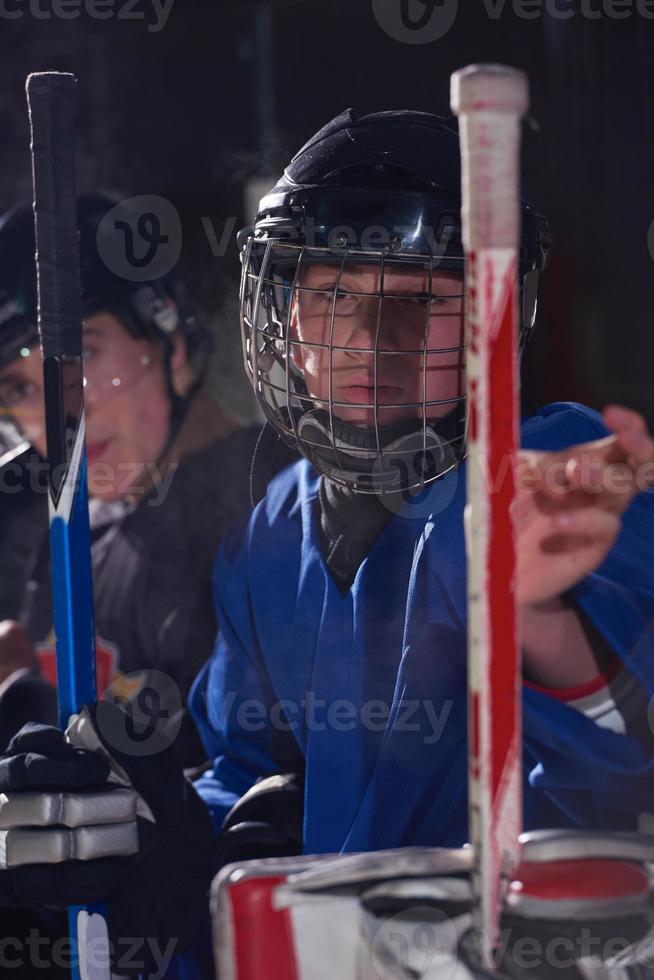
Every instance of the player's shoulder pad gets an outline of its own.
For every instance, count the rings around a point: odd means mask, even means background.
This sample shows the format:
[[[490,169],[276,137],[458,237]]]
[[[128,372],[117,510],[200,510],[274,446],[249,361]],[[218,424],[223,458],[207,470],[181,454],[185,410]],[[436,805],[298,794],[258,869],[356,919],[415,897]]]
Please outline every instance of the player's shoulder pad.
[[[600,413],[580,403],[563,401],[548,404],[542,407],[533,415],[522,420],[522,446],[526,449],[553,451],[604,437],[609,433]]]

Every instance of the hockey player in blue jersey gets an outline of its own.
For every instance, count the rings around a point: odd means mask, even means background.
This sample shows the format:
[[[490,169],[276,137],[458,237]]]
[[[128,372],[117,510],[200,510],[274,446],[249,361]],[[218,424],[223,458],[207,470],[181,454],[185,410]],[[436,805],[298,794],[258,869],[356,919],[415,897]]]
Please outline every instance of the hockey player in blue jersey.
[[[278,476],[255,511],[228,535],[215,565],[215,597],[220,630],[213,657],[194,685],[192,706],[214,765],[191,788],[168,750],[146,756],[130,752],[114,705],[92,705],[75,729],[76,749],[52,729],[20,732],[0,763],[0,791],[7,794],[54,787],[72,792],[105,784],[108,771],[137,789],[142,845],[137,855],[14,868],[0,873],[0,900],[11,904],[85,902],[109,894],[109,934],[186,943],[198,928],[211,875],[225,859],[294,852],[327,853],[423,844],[460,846],[467,840],[466,779],[465,359],[457,134],[441,119],[424,113],[394,112],[360,116],[348,111],[331,122],[301,149],[260,207],[254,228],[241,236],[243,271],[241,307],[247,370],[269,421],[307,457]],[[647,633],[654,613],[654,513],[647,489],[654,480],[654,445],[639,414],[615,405],[600,415],[580,405],[559,402],[524,418],[518,476],[520,595],[524,661],[524,786],[526,827],[646,828],[654,809],[654,746],[647,713],[654,686],[654,657]],[[549,248],[546,222],[525,205],[521,257],[522,347],[535,323],[537,283]]]
[[[310,854],[416,845],[461,845],[467,840],[466,635],[464,520],[464,358],[457,136],[440,120],[422,113],[383,113],[359,118],[348,112],[325,127],[298,154],[261,206],[255,227],[243,247],[242,326],[249,372],[267,416],[308,458],[279,476],[248,522],[229,536],[214,572],[220,630],[214,657],[196,684],[194,702],[215,767],[197,783],[219,829],[227,811],[258,777],[280,771],[304,772],[303,848]],[[650,495],[635,496],[653,448],[641,417],[616,405],[601,416],[578,404],[549,405],[523,421],[519,475],[519,580],[524,661],[525,827],[571,826],[634,829],[646,826],[654,809],[654,743],[647,710],[654,680],[654,652],[642,636],[654,613],[654,514]],[[525,206],[521,258],[522,346],[534,326],[537,280],[548,247],[545,222]]]

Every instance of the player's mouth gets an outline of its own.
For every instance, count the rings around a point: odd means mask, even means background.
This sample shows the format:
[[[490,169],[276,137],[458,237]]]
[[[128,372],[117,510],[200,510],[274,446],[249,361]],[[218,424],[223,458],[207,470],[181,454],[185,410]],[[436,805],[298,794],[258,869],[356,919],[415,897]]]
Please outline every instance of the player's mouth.
[[[89,466],[99,461],[105,453],[111,442],[111,439],[99,442],[91,443],[87,443],[87,463]]]
[[[349,384],[341,387],[342,400],[353,404],[374,405],[376,400],[379,405],[389,405],[401,403],[403,390],[400,386],[385,384],[379,384],[376,389],[374,384]]]

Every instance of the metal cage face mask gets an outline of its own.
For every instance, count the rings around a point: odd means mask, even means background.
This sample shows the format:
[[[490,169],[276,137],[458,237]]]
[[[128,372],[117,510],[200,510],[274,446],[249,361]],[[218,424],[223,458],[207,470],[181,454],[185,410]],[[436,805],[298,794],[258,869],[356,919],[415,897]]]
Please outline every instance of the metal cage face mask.
[[[460,201],[449,192],[426,193],[370,186],[357,188],[323,186],[274,189],[261,203],[255,228],[240,234],[242,268],[240,307],[245,368],[266,417],[289,443],[295,443],[318,471],[338,483],[364,493],[417,492],[459,464],[464,453],[466,428],[463,255],[460,237]],[[539,272],[544,267],[549,241],[546,222],[525,206],[520,277],[522,313],[521,348],[534,326]]]
[[[430,255],[385,252],[352,248],[309,247],[272,238],[262,241],[250,237],[243,258],[241,309],[245,365],[266,416],[328,478],[361,492],[381,494],[400,491],[418,491],[458,464],[465,441],[465,364],[462,255],[443,263]]]

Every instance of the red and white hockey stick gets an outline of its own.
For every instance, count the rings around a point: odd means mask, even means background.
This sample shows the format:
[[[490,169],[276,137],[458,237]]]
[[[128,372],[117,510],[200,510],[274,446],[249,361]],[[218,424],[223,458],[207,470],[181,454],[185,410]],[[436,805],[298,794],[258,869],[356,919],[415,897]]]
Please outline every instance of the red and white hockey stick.
[[[467,500],[468,603],[469,833],[474,849],[475,921],[487,965],[492,966],[499,939],[499,919],[504,888],[519,859],[519,838],[522,828],[521,701],[521,664],[516,605],[516,545],[513,519],[514,477],[518,437],[517,358],[518,317],[517,281],[520,232],[519,160],[521,119],[528,107],[528,83],[524,73],[494,64],[468,67],[452,75],[451,107],[459,117],[462,166],[462,215],[466,270],[468,430]]]

